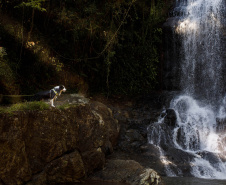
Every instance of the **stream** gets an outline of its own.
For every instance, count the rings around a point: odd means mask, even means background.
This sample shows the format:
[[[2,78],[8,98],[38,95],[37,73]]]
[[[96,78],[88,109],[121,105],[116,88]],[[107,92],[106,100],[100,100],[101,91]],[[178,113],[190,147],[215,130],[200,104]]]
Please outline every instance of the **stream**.
[[[164,185],[176,185],[174,184],[181,185],[224,185],[226,184],[226,180],[218,180],[204,179],[189,177],[163,177]]]

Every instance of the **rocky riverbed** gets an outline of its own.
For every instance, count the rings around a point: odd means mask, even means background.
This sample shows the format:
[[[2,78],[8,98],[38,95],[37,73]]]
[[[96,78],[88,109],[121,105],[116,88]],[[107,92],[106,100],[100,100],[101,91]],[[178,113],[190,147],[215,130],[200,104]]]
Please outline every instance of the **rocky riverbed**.
[[[147,127],[151,124],[157,121],[158,118],[162,111],[163,105],[168,102],[164,93],[152,93],[154,94],[127,99],[120,97],[106,100],[105,98],[95,97],[98,101],[102,102],[109,107],[112,111],[114,118],[117,119],[120,126],[119,138],[117,144],[114,148],[114,151],[111,155],[107,156],[106,165],[104,169],[89,176],[90,179],[97,180],[103,179],[108,181],[127,182],[131,184],[139,184],[134,178],[140,177],[139,173],[142,169],[149,170],[154,169],[154,172],[161,175],[165,175],[164,166],[159,159],[159,152],[157,148],[149,144],[147,139],[148,135]]]

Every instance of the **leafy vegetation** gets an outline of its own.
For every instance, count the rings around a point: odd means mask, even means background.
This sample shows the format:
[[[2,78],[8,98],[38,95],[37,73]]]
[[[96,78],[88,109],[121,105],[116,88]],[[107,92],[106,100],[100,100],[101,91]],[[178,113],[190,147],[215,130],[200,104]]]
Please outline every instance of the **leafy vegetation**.
[[[0,86],[3,87],[0,93],[32,93],[40,89],[44,89],[54,85],[63,84],[69,89],[76,91],[91,92],[103,92],[107,94],[134,94],[146,92],[158,88],[158,75],[160,64],[162,34],[161,25],[165,20],[167,13],[172,1],[160,0],[111,0],[107,1],[93,0],[27,0],[0,0],[0,33],[3,35],[0,47],[4,47],[7,55],[3,57],[7,60],[8,70],[12,71],[12,75],[14,79],[10,87],[2,85],[2,80]],[[20,85],[14,88],[14,84]]]
[[[7,60],[7,56],[6,49],[4,47],[0,47],[0,77],[1,81],[0,82],[0,86],[8,89],[8,91],[12,93],[16,88],[12,88],[10,87],[15,86],[14,82],[15,78],[13,71],[12,72],[11,67],[9,61]]]

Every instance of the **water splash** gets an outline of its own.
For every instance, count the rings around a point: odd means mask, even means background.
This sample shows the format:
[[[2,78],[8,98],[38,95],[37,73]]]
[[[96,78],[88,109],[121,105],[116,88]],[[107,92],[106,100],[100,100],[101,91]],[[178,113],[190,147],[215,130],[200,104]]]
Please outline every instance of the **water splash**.
[[[189,96],[184,95],[174,99],[171,103],[171,107],[175,110],[177,117],[178,122],[178,126],[174,130],[173,139],[176,146],[181,149],[189,151],[205,150],[210,151],[218,151],[216,144],[219,136],[215,133],[216,129],[216,121],[214,113],[209,106],[200,106],[196,100]]]
[[[158,146],[160,153],[160,160],[164,166],[165,170],[167,176],[173,176],[180,175],[183,173],[179,166],[166,157],[170,155],[170,148],[175,148],[174,152],[178,152],[175,156],[181,155],[185,163],[190,165],[190,174],[199,178],[203,178],[226,179],[226,163],[221,160],[221,156],[225,153],[226,149],[224,141],[226,134],[221,134],[217,133],[217,129],[216,114],[211,106],[208,106],[186,95],[181,95],[171,101],[170,109],[175,111],[177,119],[176,125],[174,127],[167,125],[166,121],[167,111],[164,110],[156,123],[150,125],[148,129],[149,135],[148,134],[149,143]],[[178,170],[178,174],[174,172]]]
[[[192,164],[192,168],[191,174],[198,177],[209,178],[213,178],[226,179],[226,164],[221,161],[219,154],[223,152],[222,149],[222,144],[223,146],[221,135],[216,132],[216,115],[211,107],[203,105],[199,105],[199,102],[188,96],[181,96],[171,101],[171,108],[175,108],[174,109],[177,115],[178,121],[178,126],[174,129],[173,138],[176,147],[182,150],[199,155],[193,159]]]
[[[149,143],[159,147],[162,155],[168,152],[173,148],[178,149],[172,151],[177,152],[176,157],[180,156],[179,151],[184,155],[183,162],[190,166],[190,174],[197,177],[206,178],[226,179],[226,162],[222,162],[222,156],[226,155],[226,133],[224,127],[226,127],[226,101],[224,79],[222,52],[224,48],[222,40],[222,29],[223,15],[225,11],[222,0],[178,0],[177,5],[176,16],[180,15],[180,20],[174,32],[179,35],[181,39],[180,64],[180,83],[182,95],[176,97],[172,100],[169,108],[175,111],[177,122],[173,125],[167,125],[166,119],[166,110],[164,110],[158,122],[152,124],[149,128]],[[172,163],[165,164],[166,174],[173,169]],[[169,160],[165,158],[163,162]],[[177,168],[180,168],[178,164]]]
[[[168,160],[166,155],[165,154],[164,150],[159,146],[161,146],[160,142],[164,140],[164,141],[168,140],[165,138],[167,137],[164,131],[164,127],[163,129],[162,127],[166,113],[166,109],[164,108],[161,114],[161,116],[159,116],[158,120],[154,125],[150,125],[148,128],[149,135],[148,140],[149,138],[149,143],[152,144],[156,145],[159,151],[160,155],[159,157],[161,162],[164,166],[165,170],[167,176],[172,177],[178,176],[173,172],[173,171],[170,166],[172,165],[175,166],[170,160]],[[162,134],[159,134],[160,133]]]
[[[215,178],[220,179],[226,179],[225,175],[226,167],[224,163],[221,162],[223,161],[219,161],[216,167],[215,167],[207,160],[201,158],[196,158],[193,163],[194,163],[192,170],[192,174],[197,177],[202,178],[207,178],[211,179]],[[216,168],[217,166],[217,170]]]

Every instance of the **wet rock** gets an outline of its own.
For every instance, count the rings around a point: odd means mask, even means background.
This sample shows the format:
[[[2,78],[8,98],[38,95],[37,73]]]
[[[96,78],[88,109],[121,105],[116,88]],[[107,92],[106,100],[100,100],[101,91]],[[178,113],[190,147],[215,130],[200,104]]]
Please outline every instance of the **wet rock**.
[[[132,129],[128,129],[130,130],[126,130],[122,136],[120,136],[119,144],[118,145],[121,150],[126,151],[131,151],[136,150],[136,151],[140,150],[140,146],[147,142],[147,139],[144,137],[142,135],[138,130]]]
[[[216,127],[217,132],[222,133],[226,133],[226,118],[217,118],[216,121],[217,124]]]
[[[190,141],[188,146],[186,145],[187,141],[186,134],[187,134],[184,129],[185,128],[181,127],[177,130],[177,142],[181,148],[185,149],[185,151],[188,147],[189,148],[193,150],[199,150],[200,148],[200,136],[198,131],[194,131],[193,136],[193,138],[189,138]]]
[[[171,171],[178,176],[182,175],[183,173],[183,176],[192,176],[191,171],[190,173],[191,169],[189,168],[191,168],[190,164],[193,160],[195,156],[191,153],[188,153],[182,150],[171,147],[170,147],[165,151],[165,155],[164,157],[166,158],[167,164]]]
[[[144,141],[144,137],[136,130],[132,129],[130,129],[126,131],[126,136],[125,136],[127,140],[131,142],[138,141]]]
[[[100,171],[93,175],[91,179],[94,180],[103,180],[115,182],[123,182],[128,183],[132,185],[147,185],[152,184],[154,185],[161,184],[161,179],[157,172],[149,168],[146,168],[142,166],[137,162],[133,160],[126,160],[116,159],[114,160],[108,160],[104,169],[105,170]]]
[[[164,123],[171,127],[175,127],[176,125],[177,119],[176,112],[172,109],[167,109],[166,111],[166,115],[164,121]]]
[[[200,157],[208,161],[209,161],[210,164],[215,168],[220,171],[220,166],[218,165],[222,162],[219,160],[218,154],[206,151],[201,151],[197,153]]]

